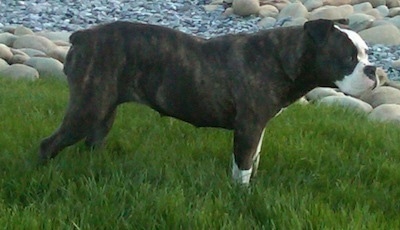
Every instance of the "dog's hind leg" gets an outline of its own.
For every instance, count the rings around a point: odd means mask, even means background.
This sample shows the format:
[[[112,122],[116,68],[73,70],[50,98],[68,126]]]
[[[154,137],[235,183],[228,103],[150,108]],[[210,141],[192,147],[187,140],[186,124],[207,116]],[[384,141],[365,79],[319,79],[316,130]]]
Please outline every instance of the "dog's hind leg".
[[[106,137],[110,130],[114,122],[116,114],[116,108],[114,107],[110,109],[110,110],[104,118],[98,121],[94,124],[86,137],[85,144],[90,148],[94,148],[98,147],[102,145],[105,137]]]
[[[88,112],[81,113],[77,112],[77,110],[70,105],[61,125],[50,137],[46,138],[42,141],[40,145],[39,156],[41,161],[44,162],[49,159],[55,157],[60,151],[66,147],[74,144],[86,136],[86,133],[92,124],[91,120],[92,118]]]

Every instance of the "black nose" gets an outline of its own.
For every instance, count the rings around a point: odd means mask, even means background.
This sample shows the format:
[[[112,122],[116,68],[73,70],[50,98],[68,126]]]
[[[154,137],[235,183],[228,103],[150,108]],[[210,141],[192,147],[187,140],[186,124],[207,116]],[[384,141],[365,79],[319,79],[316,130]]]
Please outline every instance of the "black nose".
[[[374,66],[369,65],[365,67],[364,68],[364,74],[369,78],[374,81],[378,80],[377,79],[376,70],[377,68]]]

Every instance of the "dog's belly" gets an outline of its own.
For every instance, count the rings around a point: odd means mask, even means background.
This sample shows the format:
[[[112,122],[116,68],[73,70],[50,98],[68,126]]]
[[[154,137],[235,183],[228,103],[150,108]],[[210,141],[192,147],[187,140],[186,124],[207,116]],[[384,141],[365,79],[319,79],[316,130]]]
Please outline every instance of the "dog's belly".
[[[166,71],[156,72],[148,72],[136,71],[135,75],[130,75],[129,84],[123,86],[119,89],[120,95],[120,101],[126,102],[131,101],[147,105],[158,112],[163,116],[170,116],[189,123],[197,127],[216,127],[228,129],[233,129],[236,112],[233,100],[226,88],[221,86],[217,81],[209,81],[208,77],[198,77],[194,74],[187,75],[182,73],[177,75],[170,74]]]

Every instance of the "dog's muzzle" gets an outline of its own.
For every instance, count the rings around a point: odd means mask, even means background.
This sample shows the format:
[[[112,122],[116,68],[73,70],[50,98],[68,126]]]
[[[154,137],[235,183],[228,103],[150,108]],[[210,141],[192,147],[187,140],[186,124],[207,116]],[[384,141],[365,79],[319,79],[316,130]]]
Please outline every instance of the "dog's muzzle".
[[[379,83],[378,81],[377,68],[375,66],[369,65],[364,67],[364,74],[370,79],[374,81],[374,87],[372,88],[376,88],[377,87]]]

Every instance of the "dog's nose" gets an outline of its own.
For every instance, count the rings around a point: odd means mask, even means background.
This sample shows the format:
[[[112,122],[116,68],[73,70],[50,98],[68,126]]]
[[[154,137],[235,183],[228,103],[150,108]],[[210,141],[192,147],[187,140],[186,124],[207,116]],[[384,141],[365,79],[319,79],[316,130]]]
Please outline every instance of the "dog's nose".
[[[377,79],[377,75],[376,72],[377,68],[374,66],[370,65],[364,67],[364,74],[369,78],[374,81],[378,80]]]

